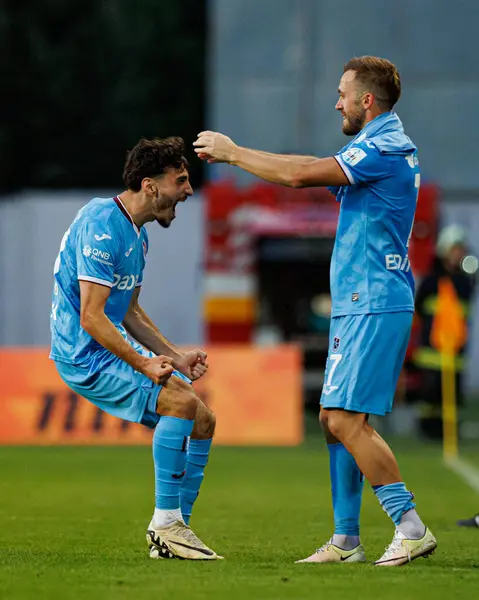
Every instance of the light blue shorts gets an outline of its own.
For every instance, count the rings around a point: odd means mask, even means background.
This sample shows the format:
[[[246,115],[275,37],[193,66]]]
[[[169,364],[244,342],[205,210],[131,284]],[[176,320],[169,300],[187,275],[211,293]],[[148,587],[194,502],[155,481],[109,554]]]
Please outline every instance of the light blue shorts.
[[[382,416],[392,410],[395,391],[409,341],[413,316],[412,312],[389,313],[336,317],[331,319],[329,342],[329,351],[321,400],[322,408],[339,409]]]
[[[129,364],[109,352],[102,357],[99,368],[95,369],[89,369],[61,362],[55,361],[56,367],[62,379],[74,392],[83,397],[107,413],[124,420],[141,423],[146,426],[154,428],[158,422],[160,417],[156,412],[158,399],[162,386],[154,384],[149,378],[133,369]],[[128,340],[134,349],[144,356],[152,357],[155,355],[135,342]],[[190,384],[190,379],[177,371],[173,371],[173,375],[178,377]]]

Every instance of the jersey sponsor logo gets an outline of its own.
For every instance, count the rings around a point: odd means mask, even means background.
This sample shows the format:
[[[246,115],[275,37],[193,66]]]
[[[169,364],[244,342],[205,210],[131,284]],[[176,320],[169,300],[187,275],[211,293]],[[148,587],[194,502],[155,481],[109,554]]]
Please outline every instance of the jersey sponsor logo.
[[[402,256],[398,254],[386,254],[385,257],[386,270],[399,270],[405,272],[409,272],[411,267],[408,255]]]
[[[359,293],[353,293],[351,297],[351,301],[353,302],[357,302],[359,299]]]
[[[95,234],[94,236],[96,241],[101,241],[107,239],[111,240],[112,238],[111,236],[107,234],[103,234],[101,235]]]
[[[82,252],[86,258],[90,258],[97,261],[110,266],[113,264],[110,260],[110,254],[97,248],[93,248],[89,245],[84,245]]]
[[[145,241],[143,241],[143,253],[145,258],[146,258],[147,252],[147,245]]]
[[[342,153],[341,156],[342,160],[347,164],[352,166],[356,165],[367,156],[366,152],[361,148],[351,148]]]
[[[139,275],[126,275],[122,276],[114,273],[114,281],[112,287],[122,291],[131,290],[136,287],[139,279]]]
[[[133,250],[133,247],[130,247],[126,253],[125,251],[125,256],[128,257],[129,257],[129,256]]]

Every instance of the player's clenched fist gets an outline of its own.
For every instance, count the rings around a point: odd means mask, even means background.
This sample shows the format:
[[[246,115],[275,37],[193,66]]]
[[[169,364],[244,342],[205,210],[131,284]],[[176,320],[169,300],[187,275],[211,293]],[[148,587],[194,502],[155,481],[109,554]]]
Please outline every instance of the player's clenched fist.
[[[144,375],[151,379],[156,385],[164,385],[168,380],[174,369],[172,365],[172,359],[163,355],[159,355],[148,360],[143,370]]]
[[[206,160],[211,163],[214,162],[233,162],[237,148],[237,145],[227,136],[217,132],[205,131],[199,134],[197,139],[193,144],[195,151],[201,159]]]
[[[208,366],[207,361],[206,363],[207,356],[206,352],[197,349],[186,353],[180,358],[175,360],[174,367],[183,374],[192,380],[196,380],[206,373]]]

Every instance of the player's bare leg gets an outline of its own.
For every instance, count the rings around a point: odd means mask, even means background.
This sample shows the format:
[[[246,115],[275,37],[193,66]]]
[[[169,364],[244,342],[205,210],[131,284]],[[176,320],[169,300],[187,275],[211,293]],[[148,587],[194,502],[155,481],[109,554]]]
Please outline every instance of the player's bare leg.
[[[329,434],[341,442],[354,457],[361,471],[372,486],[385,485],[402,481],[398,465],[393,453],[387,444],[368,422],[365,414],[333,409],[323,409],[321,411],[323,427],[327,427]]]
[[[153,441],[153,454],[155,465],[155,512],[147,532],[147,540],[151,558],[180,558],[194,560],[214,560],[220,557],[203,543],[185,523],[182,517],[180,505],[181,485],[186,472],[188,439],[192,432],[197,409],[198,399],[192,387],[181,379],[172,376],[159,394],[157,411],[161,417],[155,430]]]
[[[369,424],[366,414],[334,409],[322,409],[322,423],[334,437],[339,440],[354,458],[359,468],[370,483],[383,508],[396,525],[396,532],[393,540],[383,556],[375,564],[383,566],[398,566],[421,556],[427,556],[433,552],[437,545],[434,537],[420,519],[412,502],[413,495],[407,490],[402,480],[395,457],[388,445]]]

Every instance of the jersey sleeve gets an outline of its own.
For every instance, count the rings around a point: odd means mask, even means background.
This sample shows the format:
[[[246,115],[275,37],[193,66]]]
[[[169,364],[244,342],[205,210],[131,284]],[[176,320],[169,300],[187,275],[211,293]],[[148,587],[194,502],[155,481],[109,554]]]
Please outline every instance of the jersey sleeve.
[[[113,287],[115,267],[118,260],[119,252],[119,243],[110,227],[96,224],[91,221],[87,221],[82,226],[78,234],[76,248],[77,276],[78,280],[88,281],[100,284],[109,287]]]
[[[364,141],[354,145],[341,152],[334,157],[342,169],[349,181],[350,185],[372,182],[387,177],[390,172],[390,163],[389,156],[385,154],[381,154],[377,148],[370,142]]]

